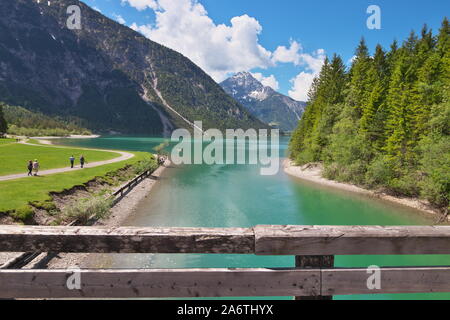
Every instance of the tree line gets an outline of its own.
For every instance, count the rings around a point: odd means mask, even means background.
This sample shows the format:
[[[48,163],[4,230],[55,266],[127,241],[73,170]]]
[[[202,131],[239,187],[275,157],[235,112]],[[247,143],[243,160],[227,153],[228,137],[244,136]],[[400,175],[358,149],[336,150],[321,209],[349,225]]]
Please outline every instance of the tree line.
[[[3,106],[4,105],[0,104],[0,138],[4,136],[7,133],[8,125],[5,118],[3,108]]]
[[[314,81],[309,93],[309,99],[305,113],[290,141],[290,155],[298,165],[314,162],[322,162],[324,166],[323,176],[339,181],[355,183],[366,187],[380,189],[393,194],[425,198],[435,205],[448,211],[450,191],[450,28],[446,17],[437,35],[425,25],[418,36],[413,30],[401,46],[395,40],[387,52],[379,44],[372,56],[363,38],[358,45],[351,67],[347,69],[339,55],[326,59],[319,75]]]
[[[4,103],[0,102],[0,136],[4,136],[6,133],[21,136],[66,136],[72,134],[91,134],[91,132],[83,127],[80,122],[75,119],[65,119],[58,117],[45,115],[39,112],[31,111],[19,106],[11,106]]]

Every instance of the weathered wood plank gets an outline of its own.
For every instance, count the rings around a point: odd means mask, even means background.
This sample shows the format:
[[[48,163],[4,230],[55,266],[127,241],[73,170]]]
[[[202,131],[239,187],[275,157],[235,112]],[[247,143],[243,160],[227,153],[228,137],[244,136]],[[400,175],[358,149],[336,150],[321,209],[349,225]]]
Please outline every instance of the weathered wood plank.
[[[450,267],[404,267],[402,268],[381,268],[380,273],[381,278],[380,285],[380,289],[374,289],[370,290],[367,284],[369,278],[374,273],[368,273],[366,269],[322,269],[322,294],[333,295],[368,294],[393,293],[420,293],[443,292],[450,292]],[[371,285],[376,282],[370,281]]]
[[[0,226],[0,251],[6,252],[27,251],[89,253],[211,253],[224,254],[228,253],[245,254],[254,254],[254,234],[252,229],[236,228],[223,229],[209,228],[135,228],[69,227],[23,226]]]
[[[0,226],[0,252],[29,251],[127,253],[226,253],[270,255],[335,255],[358,254],[450,254],[450,226],[385,227],[365,226],[258,226],[252,229],[234,228],[140,228],[58,227],[28,226]]]
[[[403,267],[399,268],[381,268],[380,289],[370,290],[366,282],[370,276],[366,268],[349,269],[203,269],[167,270],[163,269],[145,270],[0,270],[0,298],[135,298],[214,297],[267,296],[299,296],[336,295],[361,294],[408,293],[450,292],[450,267]],[[68,290],[67,282],[74,279],[74,272],[79,272],[80,290],[76,288],[77,280],[68,282],[76,287]]]
[[[400,226],[392,227],[370,226],[258,226],[254,228],[255,234],[255,253],[259,255],[339,255],[380,254],[450,254],[450,226]]]
[[[320,270],[260,269],[188,269],[184,270],[78,270],[81,290],[68,290],[67,281],[73,275],[73,271],[51,270],[0,270],[0,298],[148,298],[157,297],[166,298],[181,297],[185,298],[194,297],[228,297],[318,295],[320,288]],[[68,281],[72,284],[76,284],[76,281]]]
[[[295,267],[302,269],[311,269],[332,268],[334,265],[334,256],[295,256]],[[332,300],[332,295],[324,295],[320,294],[316,296],[299,296],[295,297],[295,300]]]

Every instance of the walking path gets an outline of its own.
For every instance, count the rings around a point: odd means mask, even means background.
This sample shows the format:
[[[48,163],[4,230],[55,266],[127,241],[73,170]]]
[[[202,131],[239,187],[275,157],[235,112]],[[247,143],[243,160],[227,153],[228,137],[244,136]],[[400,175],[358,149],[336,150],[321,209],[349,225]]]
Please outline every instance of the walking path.
[[[114,150],[94,149],[78,148],[76,149],[82,150],[86,150],[103,151],[115,153],[120,154],[121,156],[113,159],[85,164],[84,168],[91,168],[114,163],[119,162],[133,158],[134,154],[126,152],[118,151]],[[39,171],[39,176],[75,171],[83,169],[77,165],[73,169],[69,167],[63,168],[51,169],[47,170]],[[27,172],[22,174],[17,174],[2,176],[0,176],[0,181],[14,180],[17,179],[24,178],[28,177]],[[20,143],[28,145],[43,147],[62,148],[68,148],[63,146],[42,145],[29,143],[21,141]]]

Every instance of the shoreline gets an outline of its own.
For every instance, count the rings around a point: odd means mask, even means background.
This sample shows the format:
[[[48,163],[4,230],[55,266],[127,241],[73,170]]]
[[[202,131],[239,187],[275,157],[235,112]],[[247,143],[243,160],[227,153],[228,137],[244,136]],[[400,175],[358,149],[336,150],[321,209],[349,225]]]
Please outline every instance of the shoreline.
[[[68,136],[60,137],[55,136],[41,137],[30,137],[27,139],[31,139],[39,141],[39,143],[46,145],[53,145],[53,142],[50,140],[63,139],[91,139],[98,138],[101,136],[99,135],[72,135]]]
[[[38,140],[43,139],[84,139],[99,138],[100,136],[101,135],[97,135],[93,134],[94,135],[78,135],[60,136],[51,136],[33,137],[29,137],[29,139],[34,139]]]
[[[127,218],[131,216],[135,212],[142,200],[150,196],[152,190],[165,170],[171,166],[170,160],[167,160],[164,164],[159,167],[152,175],[141,182],[126,195],[114,206],[110,210],[110,214],[105,218],[98,220],[92,226],[109,227],[113,228],[121,226]],[[47,268],[50,269],[64,269],[76,267],[83,267],[95,253],[87,253],[83,254],[75,253],[60,253],[49,262]]]
[[[442,213],[431,205],[425,200],[421,200],[417,198],[401,197],[394,196],[381,192],[365,189],[355,185],[347,183],[343,183],[327,179],[322,176],[322,168],[316,165],[311,167],[307,165],[302,167],[294,165],[290,159],[285,159],[283,162],[283,169],[285,173],[293,177],[303,180],[345,191],[352,192],[369,196],[373,198],[379,199],[387,201],[421,211],[437,217],[442,217]],[[446,218],[450,222],[450,216]]]

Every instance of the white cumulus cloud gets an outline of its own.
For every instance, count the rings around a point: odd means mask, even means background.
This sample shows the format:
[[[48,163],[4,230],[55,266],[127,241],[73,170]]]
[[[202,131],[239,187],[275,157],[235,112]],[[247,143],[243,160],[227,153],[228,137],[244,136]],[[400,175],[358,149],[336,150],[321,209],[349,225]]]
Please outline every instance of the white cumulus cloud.
[[[325,58],[325,51],[322,49],[320,49],[315,51],[312,55],[304,53],[301,54],[300,63],[305,66],[305,70],[298,74],[295,78],[291,79],[292,88],[288,93],[290,97],[296,100],[301,101],[307,101],[308,97],[308,93],[314,78],[319,74],[324,62]]]
[[[295,65],[300,65],[301,55],[300,53],[302,49],[301,45],[297,42],[296,41],[292,41],[291,40],[290,47],[288,48],[284,46],[280,46],[274,51],[273,56],[273,60],[276,64],[276,62],[288,63],[292,63]]]
[[[303,92],[308,92],[309,87],[302,87],[313,81],[305,81],[307,76],[316,74],[320,68],[323,61],[324,51],[321,49],[312,54],[304,53],[301,44],[291,39],[289,46],[279,46],[272,52],[261,45],[259,41],[259,36],[263,29],[258,20],[246,14],[231,18],[228,24],[216,24],[209,16],[203,5],[196,0],[121,0],[123,4],[127,4],[134,7],[138,10],[153,9],[156,19],[154,24],[142,24],[132,23],[130,27],[152,40],[162,44],[181,53],[193,61],[218,82],[222,81],[232,74],[243,71],[250,71],[257,68],[266,69],[274,67],[279,63],[291,63],[298,66],[304,66],[306,75],[298,74],[303,83],[295,87],[295,82],[292,78],[293,87],[289,94],[293,97],[304,97]],[[261,82],[275,89],[279,89],[279,84],[274,75],[266,77],[261,76]]]
[[[266,86],[270,87],[276,91],[279,89],[279,83],[274,75],[269,75],[271,76],[266,77],[261,73],[252,73],[253,77],[259,81],[265,86]]]
[[[162,44],[182,53],[196,63],[217,81],[222,81],[233,72],[248,71],[255,68],[267,68],[273,66],[272,53],[260,44],[258,37],[262,31],[262,27],[256,19],[247,15],[238,16],[231,19],[229,25],[223,24],[215,24],[201,3],[191,0],[157,0],[157,9],[154,9],[156,16],[156,21],[154,25],[142,25],[132,24],[131,28],[140,32],[152,40]]]
[[[113,15],[112,13],[113,18],[118,22],[121,24],[126,24],[126,22],[124,18],[120,15],[114,13]]]
[[[124,5],[128,4],[133,7],[140,11],[142,11],[148,8],[156,10],[158,7],[156,0],[121,0],[121,4]]]

